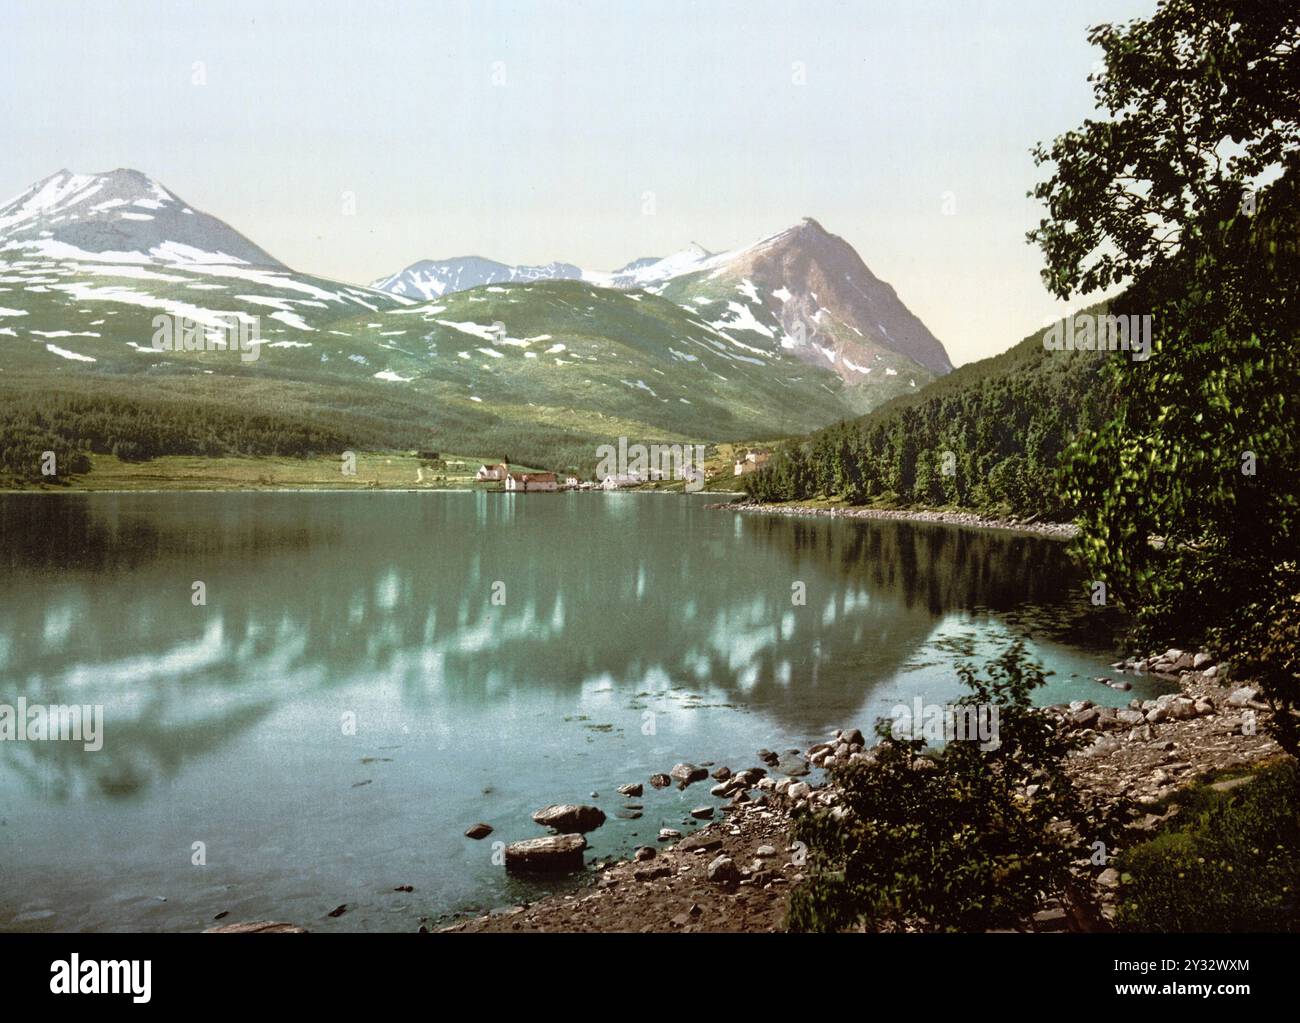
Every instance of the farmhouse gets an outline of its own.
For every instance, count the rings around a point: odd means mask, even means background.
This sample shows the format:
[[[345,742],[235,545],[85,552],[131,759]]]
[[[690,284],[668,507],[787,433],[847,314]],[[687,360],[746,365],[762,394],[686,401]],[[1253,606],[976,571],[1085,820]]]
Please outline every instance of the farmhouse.
[[[512,492],[557,491],[557,482],[555,474],[550,472],[536,473],[522,473],[508,472],[505,477],[505,490]]]
[[[766,465],[770,458],[769,452],[750,450],[743,459],[737,459],[734,464],[733,476],[740,476],[754,472]]]
[[[491,465],[481,465],[477,471],[475,477],[476,480],[481,482],[492,481],[501,481],[505,479],[508,473],[508,469],[505,463],[499,463]]]

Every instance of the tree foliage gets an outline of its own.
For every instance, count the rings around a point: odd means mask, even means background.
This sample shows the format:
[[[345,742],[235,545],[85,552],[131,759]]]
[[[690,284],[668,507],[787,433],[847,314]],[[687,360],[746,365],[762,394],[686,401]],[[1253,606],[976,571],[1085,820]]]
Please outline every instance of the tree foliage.
[[[810,881],[792,894],[790,925],[795,930],[833,931],[848,928],[966,931],[1021,925],[1052,894],[1065,890],[1080,834],[1097,833],[1061,762],[1076,742],[1031,707],[1031,692],[1045,681],[1040,667],[1028,661],[1018,642],[986,668],[986,681],[965,665],[958,670],[969,691],[957,704],[999,708],[998,745],[989,751],[969,740],[950,741],[940,752],[926,750],[923,739],[895,736],[888,721],[877,724],[880,742],[869,759],[833,771],[843,793],[843,812],[821,811],[797,819],[794,837],[808,844]]]
[[[1074,436],[1101,423],[1110,413],[1110,399],[1101,376],[1105,352],[1044,352],[1041,331],[999,356],[964,366],[912,396],[902,397],[861,418],[836,425],[779,449],[766,470],[745,477],[745,489],[754,500],[773,501],[836,498],[855,503],[875,502],[930,506],[948,505],[993,513],[1063,517],[1069,514],[1057,481],[1060,460]]]
[[[1049,214],[1030,236],[1045,255],[1044,281],[1062,299],[1127,283],[1119,311],[1152,317],[1154,351],[1148,361],[1116,360],[1109,366],[1118,400],[1111,419],[1085,433],[1066,458],[1066,500],[1079,511],[1080,554],[1111,595],[1138,613],[1140,636],[1148,642],[1200,643],[1213,632],[1230,636],[1251,627],[1241,609],[1259,605],[1275,565],[1298,558],[1297,513],[1300,509],[1300,359],[1300,229],[1294,216],[1300,199],[1300,6],[1267,2],[1164,0],[1150,19],[1093,28],[1090,38],[1103,50],[1103,69],[1091,80],[1105,120],[1090,120],[1035,153],[1055,171],[1034,190]],[[1300,691],[1293,684],[1284,699],[1300,703]]]

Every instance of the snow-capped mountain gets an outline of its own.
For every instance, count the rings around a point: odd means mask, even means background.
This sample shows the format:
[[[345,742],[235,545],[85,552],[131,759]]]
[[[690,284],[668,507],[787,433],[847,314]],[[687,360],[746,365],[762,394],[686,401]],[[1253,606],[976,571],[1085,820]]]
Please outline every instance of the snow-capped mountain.
[[[30,256],[117,262],[161,261],[171,263],[216,264],[244,264],[265,268],[286,269],[279,261],[220,220],[192,208],[168,189],[137,170],[121,169],[99,174],[75,174],[64,169],[37,183],[0,208],[0,253],[7,257]]]
[[[676,262],[666,267],[661,263],[639,270],[645,289],[695,310],[716,328],[744,332],[779,344],[802,360],[830,368],[849,384],[872,384],[881,377],[899,375],[910,367],[894,364],[898,355],[921,367],[925,380],[953,370],[944,346],[898,297],[893,287],[874,276],[851,245],[808,217],[795,226],[740,250]]]
[[[258,320],[265,345],[307,344],[299,339],[320,332],[337,319],[404,306],[407,299],[295,272],[227,224],[195,208],[140,171],[121,169],[99,175],[58,171],[0,207],[0,280],[5,281],[0,311],[0,335],[37,343],[5,354],[45,362],[102,365],[123,352],[137,364],[151,354],[152,320],[158,313],[187,319],[216,330],[235,319],[248,324]]]
[[[829,369],[848,384],[861,387],[864,408],[902,391],[914,389],[953,368],[944,347],[898,297],[892,286],[875,277],[849,243],[807,218],[792,227],[741,249],[714,254],[696,243],[670,256],[640,258],[615,271],[582,271],[568,264],[553,263],[543,267],[519,267],[477,258],[421,263],[375,284],[377,289],[409,297],[440,297],[485,284],[501,284],[550,277],[579,278],[596,286],[620,290],[642,290],[670,299],[707,326],[765,353],[780,348],[799,360]]]
[[[553,279],[579,279],[583,272],[577,267],[563,262],[552,262],[542,266],[512,266],[476,256],[466,256],[445,260],[424,260],[413,264],[398,273],[375,282],[372,288],[413,299],[431,299],[485,285]]]
[[[469,451],[499,448],[501,431],[531,426],[560,445],[573,429],[596,439],[613,423],[628,435],[713,439],[797,435],[854,415],[921,385],[949,367],[942,347],[844,242],[809,221],[743,249],[716,254],[696,245],[664,258],[640,258],[614,272],[585,272],[569,263],[515,266],[474,258],[419,264],[371,289],[311,276],[285,266],[232,227],[195,208],[138,170],[104,174],[56,173],[0,207],[0,384],[98,394],[124,387],[146,406],[161,389],[173,397],[197,397],[271,416],[300,415],[330,423],[347,410],[376,437],[455,436]],[[159,319],[200,325],[180,347],[158,343]],[[232,323],[239,324],[240,350],[228,345]]]

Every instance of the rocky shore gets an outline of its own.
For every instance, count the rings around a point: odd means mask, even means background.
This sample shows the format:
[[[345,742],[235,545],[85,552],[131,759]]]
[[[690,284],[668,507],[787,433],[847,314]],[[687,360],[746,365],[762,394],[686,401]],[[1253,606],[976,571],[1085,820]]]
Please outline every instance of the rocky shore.
[[[851,728],[801,752],[759,753],[765,765],[732,775],[725,767],[714,772],[713,796],[725,800],[721,818],[685,838],[675,831],[662,831],[658,846],[639,848],[631,859],[590,864],[590,882],[578,890],[547,896],[534,903],[513,906],[441,928],[449,932],[606,931],[782,931],[790,893],[804,878],[805,850],[790,841],[792,811],[806,805],[836,810],[841,795],[820,769],[870,755],[859,730]],[[1125,841],[1141,841],[1175,819],[1180,808],[1168,798],[1193,779],[1249,767],[1281,752],[1267,733],[1268,710],[1252,686],[1223,687],[1209,655],[1171,652],[1115,665],[1119,674],[1158,665],[1179,690],[1152,700],[1133,700],[1126,708],[1099,707],[1086,700],[1042,710],[1086,743],[1065,765],[1075,784],[1129,821]],[[1120,875],[1115,868],[1085,860],[1077,863],[1074,903],[1050,905],[1022,927],[1029,931],[1105,930],[1113,916]],[[673,770],[678,784],[697,784],[698,774]]]
[[[1077,535],[1077,527],[1071,523],[1044,522],[1027,519],[985,517],[972,512],[844,507],[828,507],[787,504],[774,505],[743,501],[726,503],[714,503],[705,506],[711,509],[750,513],[776,515],[930,522],[971,527],[1007,530],[1034,534],[1056,539],[1068,540]]]
[[[438,928],[441,932],[773,932],[783,930],[791,891],[805,879],[806,849],[791,840],[792,815],[804,806],[843,814],[842,797],[828,772],[840,764],[873,756],[860,729],[844,729],[805,750],[757,751],[754,765],[734,771],[727,765],[679,763],[667,771],[615,786],[625,802],[618,812],[638,813],[657,788],[700,789],[700,804],[689,816],[708,823],[690,834],[664,827],[655,844],[638,847],[628,859],[588,862],[585,835],[605,824],[605,812],[595,806],[556,804],[535,811],[532,821],[548,833],[506,846],[504,869],[533,877],[583,874],[582,882],[530,903],[509,906]],[[1097,681],[1123,689],[1125,673],[1154,672],[1177,685],[1177,691],[1117,708],[1084,700],[1042,708],[1042,712],[1084,741],[1064,765],[1076,786],[1123,821],[1122,843],[1136,844],[1175,821],[1181,811],[1177,791],[1198,779],[1224,790],[1250,781],[1249,769],[1282,753],[1268,734],[1270,711],[1253,685],[1224,686],[1210,654],[1172,651],[1114,663],[1118,678]],[[1037,932],[1107,930],[1114,915],[1120,877],[1115,866],[1085,858],[1077,862],[1069,900],[1047,906],[1020,929]],[[299,931],[289,922],[226,923],[213,931]],[[493,830],[479,823],[465,832],[468,840],[481,840]],[[1107,861],[1124,850],[1119,845],[1105,851]]]

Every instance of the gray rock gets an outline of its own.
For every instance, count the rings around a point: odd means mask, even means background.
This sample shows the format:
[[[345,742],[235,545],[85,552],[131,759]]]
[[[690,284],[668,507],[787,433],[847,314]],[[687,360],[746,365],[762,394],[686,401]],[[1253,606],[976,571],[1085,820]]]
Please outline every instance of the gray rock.
[[[1230,706],[1239,707],[1247,706],[1258,698],[1259,691],[1256,687],[1250,686],[1243,686],[1231,692],[1226,701]]]
[[[639,862],[651,860],[657,856],[657,851],[654,847],[646,846],[641,846],[636,849],[634,853],[634,859]]]
[[[683,786],[708,778],[708,769],[687,763],[679,763],[674,766],[668,774]]]
[[[712,778],[717,781],[726,781],[732,774],[731,770],[725,766],[720,766],[711,773]]]
[[[710,862],[707,868],[707,877],[710,882],[722,885],[732,885],[738,883],[740,879],[740,872],[733,860],[725,855],[720,855]]]
[[[682,832],[669,828],[661,828],[658,834],[658,840],[662,842],[673,841],[682,838]]]
[[[852,728],[840,734],[840,738],[845,742],[849,744],[865,745],[865,740],[862,732],[857,728]]]
[[[649,780],[651,785],[655,788],[664,788],[672,784],[672,780],[667,774],[657,773],[651,776]]]
[[[1071,722],[1074,727],[1079,728],[1087,728],[1092,727],[1100,720],[1100,712],[1095,708],[1091,707],[1074,712],[1071,718]]]
[[[805,782],[795,782],[786,790],[786,794],[789,799],[794,800],[807,798],[811,793],[811,786]]]
[[[585,838],[578,834],[563,834],[520,841],[507,846],[505,852],[505,866],[507,871],[521,873],[560,873],[580,870],[583,865],[583,853],[587,846]]]
[[[1194,655],[1193,660],[1193,668],[1198,671],[1210,666],[1214,663],[1214,658],[1209,654],[1205,652],[1199,652]]]
[[[694,818],[702,820],[707,819],[711,819],[714,815],[714,808],[711,806],[703,806],[690,810],[690,816]]]
[[[791,755],[787,754],[778,761],[776,765],[777,772],[790,777],[800,777],[808,775],[811,769],[807,761],[800,756]]]
[[[1116,718],[1121,724],[1132,726],[1136,726],[1144,723],[1144,716],[1141,711],[1129,709],[1117,711]]]
[[[476,840],[480,840],[486,837],[492,833],[493,829],[490,825],[481,822],[475,824],[464,832],[466,837]]]
[[[563,834],[580,834],[592,831],[602,826],[606,819],[605,813],[596,806],[572,804],[554,804],[536,812],[531,816],[534,822],[544,827],[548,827]]]
[[[639,797],[643,795],[643,785],[640,783],[631,783],[620,786],[617,790],[621,795],[632,797]]]

